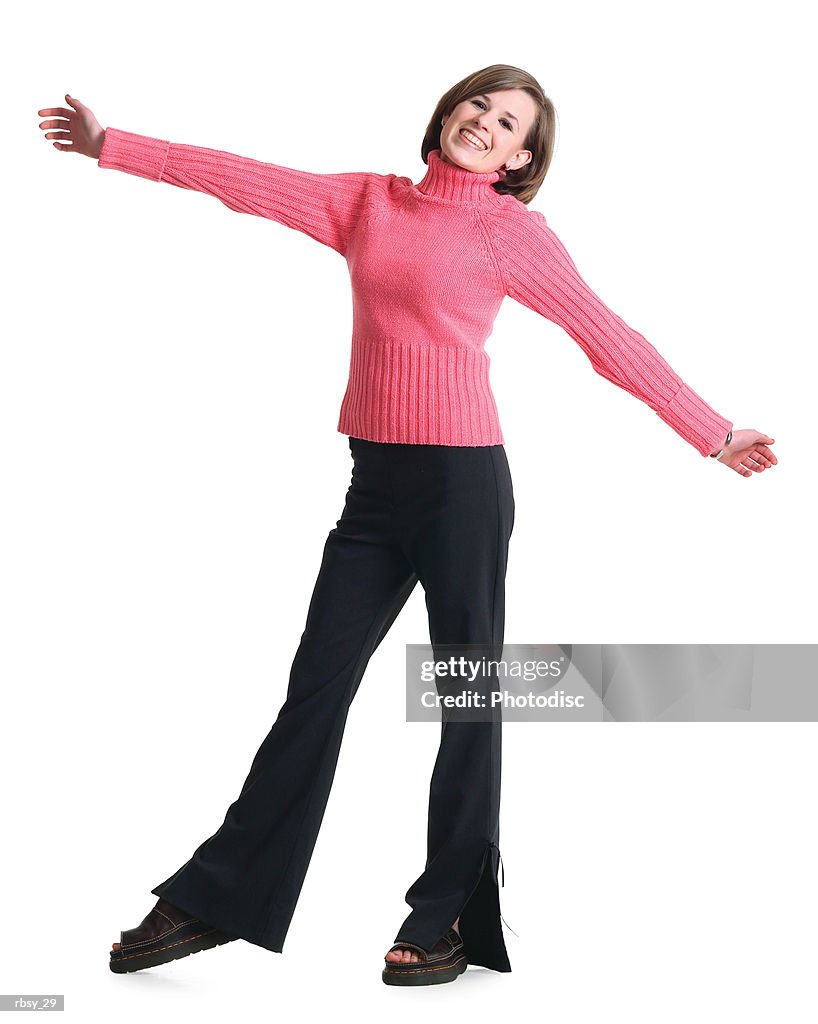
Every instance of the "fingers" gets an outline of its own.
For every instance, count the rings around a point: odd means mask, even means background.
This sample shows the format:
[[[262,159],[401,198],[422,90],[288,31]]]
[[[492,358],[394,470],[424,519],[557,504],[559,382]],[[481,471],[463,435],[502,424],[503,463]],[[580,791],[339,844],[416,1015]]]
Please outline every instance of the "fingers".
[[[761,443],[755,450],[758,454],[760,456],[764,458],[770,463],[774,465],[777,464],[777,459],[774,453],[765,445]]]
[[[749,451],[743,463],[751,469],[757,472],[760,472],[777,464],[777,460],[774,454],[765,445],[759,445]]]
[[[63,120],[48,120],[40,123],[38,127],[42,129],[56,129],[58,130],[44,131],[44,137],[48,140],[62,140],[60,141],[52,141],[55,148],[67,151],[73,149],[72,145],[64,144],[69,141],[73,142],[73,138],[71,132],[71,125],[67,122]],[[53,108],[55,109],[37,112],[42,114],[59,112],[60,108]],[[66,110],[66,114],[71,113]]]
[[[754,473],[760,473],[773,465],[773,462],[758,452],[754,451],[743,458],[737,466],[733,467],[742,476],[749,477]]]
[[[55,117],[72,118],[84,105],[74,97],[66,93],[65,100],[70,104],[69,108],[62,107],[48,108],[41,109],[37,112],[39,117]],[[60,122],[54,123],[42,124],[38,127],[60,127]]]
[[[40,123],[39,128],[58,129],[44,132],[44,138],[51,141],[55,148],[63,150],[70,151],[73,147],[73,138],[70,127],[63,121],[47,121]]]
[[[754,443],[745,447],[736,464],[732,465],[726,460],[727,465],[741,475],[746,478],[777,465],[778,460],[771,449],[767,447],[767,443],[774,443],[774,439],[758,432],[758,437]],[[738,453],[733,453],[732,457],[735,458]]]

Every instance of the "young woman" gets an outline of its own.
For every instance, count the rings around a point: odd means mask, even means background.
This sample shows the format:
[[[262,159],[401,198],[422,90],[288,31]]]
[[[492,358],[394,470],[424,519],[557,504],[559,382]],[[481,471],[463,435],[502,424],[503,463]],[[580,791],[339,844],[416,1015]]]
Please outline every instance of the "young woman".
[[[517,68],[497,64],[472,74],[442,95],[420,146],[427,169],[421,180],[367,172],[316,174],[208,149],[100,127],[89,107],[66,95],[69,106],[38,111],[55,148],[96,158],[99,166],[210,194],[234,211],[266,217],[305,233],[344,256],[350,269],[354,308],[350,371],[337,429],[349,437],[353,467],[343,513],[328,536],[284,703],[222,825],[174,874],[150,891],[160,899],[138,927],[124,931],[110,953],[111,970],[124,973],[163,963],[240,937],[280,953],[315,844],[332,783],[348,709],[370,658],[418,582],[424,587],[432,645],[487,645],[493,658],[502,655],[506,562],[514,518],[514,493],[483,346],[506,294],[562,326],[587,354],[594,370],[646,403],[696,450],[747,478],[775,464],[770,438],[756,430],[737,430],[679,378],[653,347],[591,292],[542,214],[528,209],[547,172],[555,144],[555,108],[534,78]],[[499,712],[478,723],[444,713],[440,746],[431,781],[426,866],[405,895],[412,910],[399,929],[381,974],[387,984],[432,984],[455,980],[469,963],[504,972],[511,971],[502,933],[498,890],[501,727]]]

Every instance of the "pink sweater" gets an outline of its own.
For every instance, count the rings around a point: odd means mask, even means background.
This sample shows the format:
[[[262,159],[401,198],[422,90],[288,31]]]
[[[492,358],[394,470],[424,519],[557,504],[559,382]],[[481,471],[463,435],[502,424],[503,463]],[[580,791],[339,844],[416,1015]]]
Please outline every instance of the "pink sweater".
[[[650,406],[669,426],[705,456],[718,449],[732,425],[686,385],[648,341],[611,310],[588,287],[542,213],[492,188],[500,172],[476,173],[445,163],[438,149],[429,154],[426,173],[416,185],[408,177],[370,172],[311,173],[203,147],[177,144],[108,127],[98,165],[212,195],[232,210],[264,217],[303,232],[340,253],[347,261],[353,293],[353,326],[349,376],[337,428],[342,433],[378,442],[481,446],[505,443],[489,381],[490,360],[484,346],[506,295],[562,327],[583,349],[595,371]]]

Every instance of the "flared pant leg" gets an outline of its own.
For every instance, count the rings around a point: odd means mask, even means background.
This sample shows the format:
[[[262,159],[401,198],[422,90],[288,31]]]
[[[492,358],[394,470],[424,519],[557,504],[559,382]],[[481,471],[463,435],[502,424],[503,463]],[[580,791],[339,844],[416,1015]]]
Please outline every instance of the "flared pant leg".
[[[505,575],[514,515],[512,480],[503,446],[431,449],[419,459],[408,450],[394,479],[404,549],[425,590],[431,640],[437,659],[446,660],[458,651],[450,645],[481,645],[485,656],[496,660],[502,656],[505,610]],[[429,949],[458,916],[468,962],[505,973],[511,970],[502,930],[498,888],[501,745],[501,711],[498,706],[480,721],[459,720],[456,713],[443,712],[440,745],[430,785],[426,868],[406,893],[406,901],[413,909],[398,931],[394,941],[410,941]],[[475,658],[475,649],[464,648],[465,657]],[[482,693],[490,693],[492,683],[484,681]],[[438,655],[436,645],[447,645]]]
[[[387,468],[376,451],[365,466],[355,466],[342,517],[328,536],[301,639],[290,673],[287,697],[272,728],[256,754],[240,794],[230,806],[220,829],[199,846],[187,863],[151,891],[214,927],[280,953],[315,845],[334,776],[348,711],[369,659],[405,603],[418,579],[392,534],[393,522]]]

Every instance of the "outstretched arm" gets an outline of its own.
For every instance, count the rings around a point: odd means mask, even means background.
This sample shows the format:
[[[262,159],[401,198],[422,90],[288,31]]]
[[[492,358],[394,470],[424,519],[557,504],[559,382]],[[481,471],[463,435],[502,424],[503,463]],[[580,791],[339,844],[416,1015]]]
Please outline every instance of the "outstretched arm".
[[[379,176],[369,172],[345,172],[334,174],[319,174],[290,168],[208,148],[173,143],[108,127],[98,163],[100,167],[116,169],[154,180],[212,195],[232,210],[273,220],[304,233],[344,255],[355,225],[361,213],[367,192]]]
[[[673,429],[705,457],[720,450],[733,423],[714,410],[682,380],[649,342],[603,303],[582,278],[562,243],[548,225],[542,213],[525,208],[502,217],[500,242],[507,295],[562,327],[582,348],[596,372],[647,404]]]
[[[232,210],[270,219],[302,232],[344,255],[370,190],[377,188],[385,177],[373,172],[311,173],[203,147],[175,143],[110,127],[103,130],[89,108],[73,97],[65,96],[70,108],[48,108],[38,113],[66,119],[42,122],[40,127],[62,129],[47,133],[46,138],[55,138],[54,147],[66,152],[74,151],[98,159],[99,167],[115,169],[156,181],[212,195]]]

